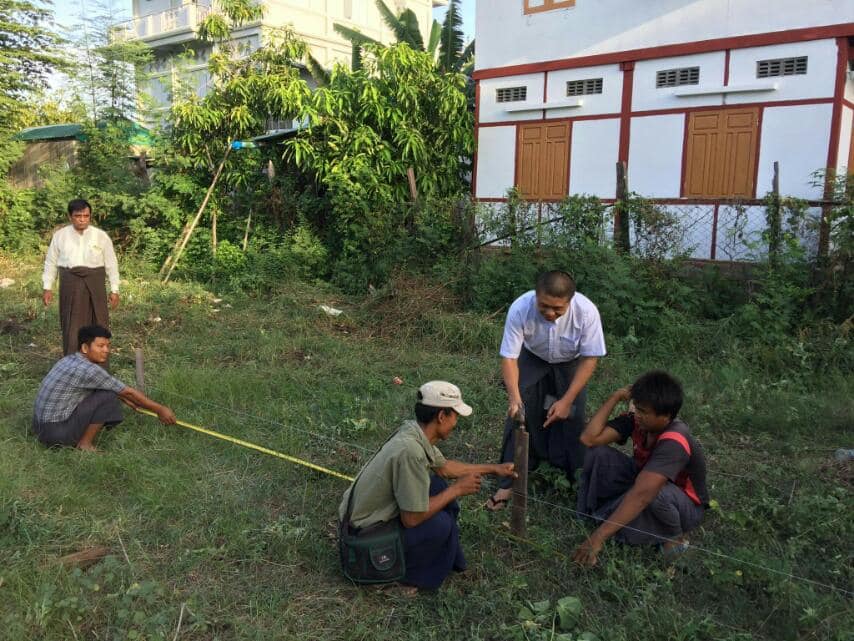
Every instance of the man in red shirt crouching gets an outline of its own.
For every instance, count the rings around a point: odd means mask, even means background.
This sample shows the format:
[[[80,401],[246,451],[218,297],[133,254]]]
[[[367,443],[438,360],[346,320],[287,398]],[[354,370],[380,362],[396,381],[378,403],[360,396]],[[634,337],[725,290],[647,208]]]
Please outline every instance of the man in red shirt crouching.
[[[700,524],[709,501],[706,483],[706,461],[700,445],[677,415],[683,403],[682,387],[678,381],[664,371],[652,371],[641,376],[631,386],[615,391],[590,420],[580,438],[581,442],[588,447],[578,493],[578,511],[602,523],[575,551],[574,560],[582,565],[593,566],[606,540],[612,537],[631,545],[660,544],[666,556],[672,556],[687,548],[686,534]],[[624,444],[630,436],[633,444],[633,458],[608,445],[612,443]],[[629,411],[609,420],[616,404],[631,400]]]

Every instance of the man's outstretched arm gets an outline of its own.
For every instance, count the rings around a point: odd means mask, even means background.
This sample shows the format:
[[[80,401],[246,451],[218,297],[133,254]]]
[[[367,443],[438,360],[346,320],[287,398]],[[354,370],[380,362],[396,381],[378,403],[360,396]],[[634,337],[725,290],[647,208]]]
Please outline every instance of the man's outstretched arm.
[[[169,407],[160,404],[149,398],[141,392],[131,387],[125,387],[122,391],[118,393],[118,397],[134,410],[141,408],[149,410],[157,414],[159,420],[164,424],[168,425],[175,424],[177,420],[175,414]]]
[[[640,471],[633,486],[626,494],[615,512],[592,533],[576,550],[573,556],[574,561],[585,566],[594,566],[597,562],[599,553],[607,540],[639,515],[655,498],[667,482],[667,477],[656,472]]]

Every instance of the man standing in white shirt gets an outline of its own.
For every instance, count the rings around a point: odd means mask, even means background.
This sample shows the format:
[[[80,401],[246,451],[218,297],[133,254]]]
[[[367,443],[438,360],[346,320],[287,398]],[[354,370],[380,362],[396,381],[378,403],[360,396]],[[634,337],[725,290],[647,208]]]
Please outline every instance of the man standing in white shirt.
[[[536,289],[528,292],[516,299],[508,311],[500,352],[502,359],[502,374],[508,397],[508,417],[505,423],[501,462],[511,462],[514,457],[513,418],[523,408],[530,437],[529,468],[535,468],[542,459],[565,471],[570,482],[574,482],[574,472],[583,466],[585,447],[578,441],[584,426],[586,386],[606,348],[598,309],[588,298],[576,292],[574,279],[567,272],[555,270],[543,273],[537,280]],[[494,511],[504,508],[511,497],[511,482],[503,478],[498,490],[489,500],[487,508]]]
[[[117,261],[111,240],[105,232],[90,225],[91,219],[91,208],[87,200],[75,199],[68,204],[69,224],[54,233],[45,260],[43,276],[43,302],[47,307],[53,299],[53,286],[59,274],[59,311],[63,342],[63,351],[66,356],[77,351],[77,333],[81,327],[95,325],[109,328],[109,314],[104,279],[109,278],[110,285],[109,306],[115,310],[119,303],[119,275]]]

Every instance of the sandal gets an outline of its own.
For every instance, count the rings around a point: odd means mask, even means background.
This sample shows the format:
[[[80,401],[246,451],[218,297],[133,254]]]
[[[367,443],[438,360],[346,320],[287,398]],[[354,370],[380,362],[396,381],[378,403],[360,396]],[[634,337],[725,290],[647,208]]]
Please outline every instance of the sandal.
[[[491,512],[497,512],[505,508],[508,503],[509,503],[509,499],[505,498],[500,499],[496,499],[494,495],[488,498],[486,503],[484,507]]]
[[[690,549],[690,544],[688,540],[684,540],[673,546],[666,548],[663,544],[659,543],[658,546],[665,563],[672,563],[678,559]]]

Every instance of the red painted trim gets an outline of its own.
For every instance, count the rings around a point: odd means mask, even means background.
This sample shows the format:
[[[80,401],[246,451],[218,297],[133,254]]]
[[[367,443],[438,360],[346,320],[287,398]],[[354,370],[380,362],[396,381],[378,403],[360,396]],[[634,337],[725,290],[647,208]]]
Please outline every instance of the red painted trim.
[[[520,165],[521,143],[521,128],[517,122],[516,131],[516,147],[514,157],[514,179],[512,187],[518,190],[519,184],[519,171]]]
[[[854,102],[848,100],[844,98],[843,97],[842,104],[845,106],[853,110],[854,110]]]
[[[838,52],[837,61],[837,71],[834,95],[834,101],[831,119],[831,126],[826,168],[837,168],[841,131],[841,119],[848,65],[848,38],[839,37],[837,41]]]
[[[475,98],[474,121],[474,147],[472,173],[472,177],[471,192],[473,197],[477,198],[477,174],[478,160],[479,138],[479,131],[480,127],[479,122],[480,100],[480,81],[475,81]]]
[[[685,183],[686,179],[687,163],[688,138],[690,117],[688,113],[686,113],[684,118],[683,129],[683,143],[680,172],[679,193],[680,197],[684,197],[686,189]]]
[[[730,67],[731,49],[727,48],[725,52],[725,63],[723,85],[727,86],[729,85],[730,71]]]
[[[760,154],[763,129],[764,107],[760,107],[757,118],[758,118],[757,127],[757,136],[755,152],[755,163],[753,181],[754,185],[753,194],[754,198],[758,199],[758,178],[760,163]]]
[[[605,119],[616,119],[620,117],[620,113],[611,113],[607,114],[597,114],[571,117],[549,118],[542,119],[518,120],[500,121],[480,123],[480,127],[514,126],[519,124],[532,123],[544,123],[542,124],[570,121],[596,120]]]
[[[651,110],[633,113],[631,117],[640,117],[676,114],[718,110],[725,108],[753,108],[758,107],[762,108],[830,104],[834,102],[834,98],[816,98],[814,99],[782,100],[777,102],[769,101],[761,102],[708,105],[692,107],[674,108]]]
[[[759,107],[763,108],[776,107],[803,106],[825,104],[834,104],[834,97],[826,98],[801,99],[730,104],[726,105],[711,105],[636,111],[629,114],[632,118],[665,115],[684,114],[703,111],[716,110],[723,108],[744,108]],[[621,118],[622,113],[606,113],[556,118],[534,119],[488,122],[478,123],[479,127],[514,126],[527,123],[593,120]],[[847,104],[854,110],[854,103]]]
[[[573,128],[574,130],[573,122],[569,120],[568,127],[568,144],[567,155],[568,153],[567,162],[567,196],[571,193],[570,189],[571,169],[572,162],[571,157],[573,134]]]
[[[599,65],[619,63],[625,61],[635,61],[735,49],[850,36],[854,35],[854,22],[841,24],[721,38],[653,47],[540,62],[476,70],[472,76],[476,79],[492,78]]]
[[[713,212],[713,218],[711,240],[710,256],[710,260],[716,260],[716,245],[718,228],[719,216],[719,204],[715,204]]]
[[[623,78],[621,104],[620,129],[620,133],[618,155],[618,162],[625,162],[628,167],[631,124],[632,99],[633,95],[634,62],[620,64],[623,71]]]
[[[499,198],[487,197],[480,197],[478,198],[474,198],[475,202],[492,203],[505,203],[508,199],[503,197]]]

